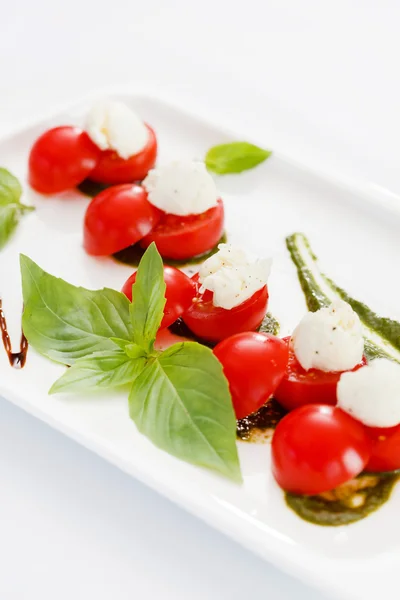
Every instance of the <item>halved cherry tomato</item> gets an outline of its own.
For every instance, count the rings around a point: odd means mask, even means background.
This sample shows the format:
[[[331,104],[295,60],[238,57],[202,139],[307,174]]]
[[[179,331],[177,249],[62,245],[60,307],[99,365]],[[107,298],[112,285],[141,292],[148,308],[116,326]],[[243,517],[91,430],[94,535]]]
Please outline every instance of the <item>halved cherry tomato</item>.
[[[61,192],[75,187],[85,179],[94,170],[102,151],[92,142],[87,133],[76,127],[68,126],[62,126],[48,130],[39,137],[32,147],[29,157],[29,172],[28,177],[30,186],[37,191],[44,194],[51,194]]]
[[[312,495],[331,490],[358,475],[364,468],[370,457],[371,442],[363,425],[336,407],[312,404],[296,409],[284,417],[277,426],[272,441],[272,471],[277,482],[284,490],[299,494]]]
[[[183,316],[183,320],[192,332],[199,338],[212,342],[218,342],[238,333],[249,331],[255,331],[260,325],[267,311],[268,299],[269,298],[267,285],[253,294],[250,298],[239,305],[229,310],[222,308],[213,306],[213,293],[207,290],[202,295],[198,292],[196,300],[192,304]],[[199,291],[198,273],[192,277]]]
[[[182,260],[190,258],[206,253],[217,245],[222,236],[224,227],[224,209],[222,200],[219,199],[216,206],[203,213],[198,215],[180,216],[164,213],[162,218],[156,228],[140,242],[141,246],[147,248],[153,241],[156,243],[158,250],[163,257],[178,260]]]
[[[90,174],[90,179],[93,181],[106,184],[115,184],[130,183],[143,180],[146,176],[149,170],[154,167],[157,155],[157,140],[154,132],[152,128],[146,124],[149,134],[148,142],[144,148],[136,154],[126,159],[121,158],[114,150],[107,150],[101,151],[99,160],[95,168]]]
[[[336,392],[337,384],[341,376],[342,372],[327,372],[315,369],[306,370],[300,365],[290,344],[290,337],[283,338],[289,347],[289,360],[287,373],[281,382],[275,393],[276,400],[287,410],[292,410],[301,406],[309,404],[323,404],[336,405],[337,401]],[[367,363],[365,356],[359,364],[351,370],[355,371]]]
[[[370,459],[366,466],[365,470],[369,472],[380,472],[400,470],[400,425],[388,428],[378,428],[366,427],[367,432],[372,440],[372,447]]]
[[[222,364],[224,373],[228,380],[233,404],[237,419],[241,419],[258,410],[265,404],[274,392],[285,373],[288,359],[288,346],[280,339],[267,333],[248,332],[235,335],[219,343],[213,350],[214,354]]]
[[[154,227],[161,217],[161,211],[148,202],[146,191],[141,186],[134,184],[124,184],[111,187],[99,193],[90,203],[86,211],[84,222],[84,248],[91,255],[109,255],[136,243]]]
[[[160,325],[160,329],[167,327],[173,323],[185,312],[192,302],[196,292],[196,287],[194,282],[184,273],[178,269],[170,266],[164,266],[164,280],[166,284],[166,302],[164,310],[164,316]],[[132,286],[136,280],[136,271],[128,279],[125,283],[121,291],[132,301]]]

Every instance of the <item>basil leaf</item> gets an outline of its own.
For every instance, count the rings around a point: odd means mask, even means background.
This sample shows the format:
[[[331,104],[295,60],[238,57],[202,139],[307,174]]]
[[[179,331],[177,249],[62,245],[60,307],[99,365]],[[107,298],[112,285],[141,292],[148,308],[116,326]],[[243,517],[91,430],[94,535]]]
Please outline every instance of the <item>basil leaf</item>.
[[[22,323],[24,333],[31,345],[39,352],[53,360],[69,365],[80,358],[97,351],[117,348],[110,338],[115,337],[132,341],[132,328],[129,316],[129,301],[122,293],[106,288],[94,291],[72,285],[45,272],[27,256],[21,255],[20,259],[24,308]]]
[[[195,342],[185,342],[176,344],[165,351],[157,358],[150,359],[143,370],[134,381],[129,398],[130,414],[140,432],[147,436],[156,446],[185,461],[215,470],[236,481],[241,481],[241,476],[236,444],[236,422],[227,381],[223,374],[221,365],[210,349]]]
[[[271,156],[272,152],[246,142],[232,142],[215,146],[208,151],[205,158],[205,162],[207,169],[217,174],[222,174],[239,173],[253,168],[264,161]]]
[[[19,217],[19,211],[17,205],[13,204],[3,205],[0,202],[0,249],[3,248],[14,231],[18,223]]]
[[[22,189],[19,182],[10,172],[3,168],[0,168],[0,249],[3,248],[14,231],[22,214],[29,211],[34,210],[34,207],[24,205],[20,203],[20,198],[22,193]]]
[[[130,308],[131,321],[133,329],[133,340],[147,352],[151,353],[153,349],[154,341],[162,320],[165,303],[165,292],[166,286],[164,280],[163,262],[160,255],[157,250],[156,246],[153,242],[148,248],[141,259],[137,272],[136,279],[132,289],[132,302]]]
[[[49,394],[60,393],[68,393],[97,388],[103,389],[125,385],[134,381],[135,377],[143,370],[146,361],[145,356],[134,360],[130,358],[120,349],[111,350],[96,352],[86,358],[82,358],[76,361],[52,386],[49,391]]]
[[[22,193],[22,188],[20,184],[18,179],[10,173],[7,169],[0,167],[0,197],[4,197],[7,196],[9,201],[12,202],[19,203]]]

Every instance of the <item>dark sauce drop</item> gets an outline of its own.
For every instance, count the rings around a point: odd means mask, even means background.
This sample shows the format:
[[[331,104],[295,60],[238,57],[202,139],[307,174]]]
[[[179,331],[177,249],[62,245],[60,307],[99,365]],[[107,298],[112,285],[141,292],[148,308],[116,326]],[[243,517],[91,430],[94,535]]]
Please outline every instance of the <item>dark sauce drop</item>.
[[[0,298],[0,327],[2,340],[4,348],[7,354],[10,365],[15,368],[23,368],[26,362],[28,347],[28,342],[26,338],[23,333],[21,334],[20,345],[20,352],[13,352],[10,337],[8,333],[6,319],[2,307],[2,302]]]
[[[140,261],[146,249],[141,248],[139,244],[135,244],[124,249],[112,255],[116,261],[134,267],[138,267]],[[217,252],[219,243],[227,243],[227,237],[225,232],[216,246],[209,251],[201,255],[189,259],[177,260],[165,258],[163,262],[168,265],[179,267],[183,267],[198,264],[205,261],[208,258]]]
[[[87,179],[80,183],[77,187],[78,191],[92,198],[99,194],[102,191],[111,186],[104,184],[99,183],[89,180],[91,179]]]
[[[281,419],[285,416],[286,412],[273,397],[261,409],[245,418],[237,421],[237,435],[238,439],[248,442],[262,442],[271,438],[273,431]]]

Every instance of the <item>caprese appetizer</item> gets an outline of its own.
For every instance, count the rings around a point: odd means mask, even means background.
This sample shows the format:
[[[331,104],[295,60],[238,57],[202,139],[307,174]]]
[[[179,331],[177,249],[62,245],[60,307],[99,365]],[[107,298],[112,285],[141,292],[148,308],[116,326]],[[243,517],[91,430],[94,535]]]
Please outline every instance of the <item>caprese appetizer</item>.
[[[171,163],[151,170],[141,185],[135,184],[123,184],[111,187],[101,192],[92,200],[87,209],[84,222],[84,247],[89,254],[98,256],[113,254],[137,243],[144,249],[154,242],[163,258],[183,260],[203,255],[214,248],[221,239],[224,229],[224,207],[213,179],[207,171],[204,163],[199,161],[183,161]]]
[[[215,343],[242,332],[255,332],[260,326],[267,312],[268,298],[267,282],[271,266],[271,260],[250,258],[243,250],[230,244],[219,244],[217,252],[203,263],[199,271],[191,279],[179,269],[168,265],[164,265],[164,280],[166,284],[166,303],[161,329],[172,325],[180,316],[193,337],[200,341]],[[120,290],[132,301],[132,286],[136,280],[136,271],[128,279]],[[279,342],[287,356],[287,348],[283,341]],[[252,405],[251,413],[258,409]],[[264,403],[269,396],[264,394]]]
[[[229,244],[220,244],[217,252],[202,264],[199,271],[193,278],[196,288],[196,295],[190,307],[183,315],[183,319],[187,326],[199,339],[215,343],[225,339],[234,334],[249,331],[257,330],[266,315],[269,297],[267,283],[271,268],[271,259],[265,259],[253,258],[241,249]]]
[[[277,426],[272,442],[272,471],[277,482],[289,495],[289,503],[300,515],[314,522],[321,522],[319,513],[323,512],[324,520],[329,512],[327,506],[334,502],[335,521],[327,524],[340,524],[361,518],[376,508],[386,500],[396,479],[392,473],[400,469],[400,365],[384,358],[379,358],[357,370],[343,373],[340,378],[337,391],[338,401],[337,406],[314,404],[303,406],[289,413]],[[337,504],[340,499],[340,509],[349,508],[354,511],[340,515]]]
[[[341,375],[344,371],[357,370],[367,361],[363,355],[364,349],[364,341],[360,319],[356,312],[345,301],[337,300],[328,307],[306,314],[294,331],[292,337],[284,338],[289,348],[289,360],[287,372],[276,390],[274,395],[277,401],[288,411],[306,404],[319,403],[334,405],[337,403],[336,389]]]
[[[36,140],[31,149],[29,159],[28,179],[32,188],[41,194],[53,194],[62,192],[77,186],[87,179],[104,184],[115,184],[130,183],[145,178],[150,169],[155,165],[157,154],[157,141],[153,129],[139,118],[134,111],[121,102],[110,100],[96,104],[88,114],[84,128],[66,125],[47,130]]]

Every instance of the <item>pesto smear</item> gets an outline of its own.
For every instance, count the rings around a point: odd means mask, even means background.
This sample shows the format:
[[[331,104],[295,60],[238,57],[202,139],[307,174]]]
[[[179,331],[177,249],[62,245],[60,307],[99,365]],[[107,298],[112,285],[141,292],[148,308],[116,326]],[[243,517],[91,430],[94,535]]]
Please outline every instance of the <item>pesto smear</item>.
[[[348,303],[359,316],[362,323],[365,342],[365,355],[369,361],[380,356],[400,363],[400,323],[391,319],[379,316],[363,303],[353,298],[323,273],[319,269],[316,256],[313,252],[305,235],[301,233],[295,233],[286,238],[286,244],[297,271],[299,280],[304,293],[308,309],[313,312],[323,307],[328,306],[335,300],[340,298]]]
[[[400,323],[391,319],[377,315],[367,305],[353,298],[320,270],[315,256],[305,235],[301,233],[294,233],[286,238],[286,244],[293,262],[296,268],[300,284],[303,291],[308,309],[313,312],[330,305],[334,300],[341,299],[347,302],[359,316],[362,324],[365,343],[365,355],[369,361],[380,356],[400,363]],[[286,493],[285,496],[287,505],[303,519],[319,525],[336,526],[348,524],[364,518],[387,501],[399,476],[398,472],[369,474],[363,473],[356,478],[331,491],[315,496],[308,496]]]
[[[315,524],[327,526],[338,526],[352,523],[364,518],[377,509],[388,500],[395,484],[398,479],[398,474],[363,474],[331,491],[315,496],[308,496],[286,493],[285,496],[287,505],[303,519]]]

